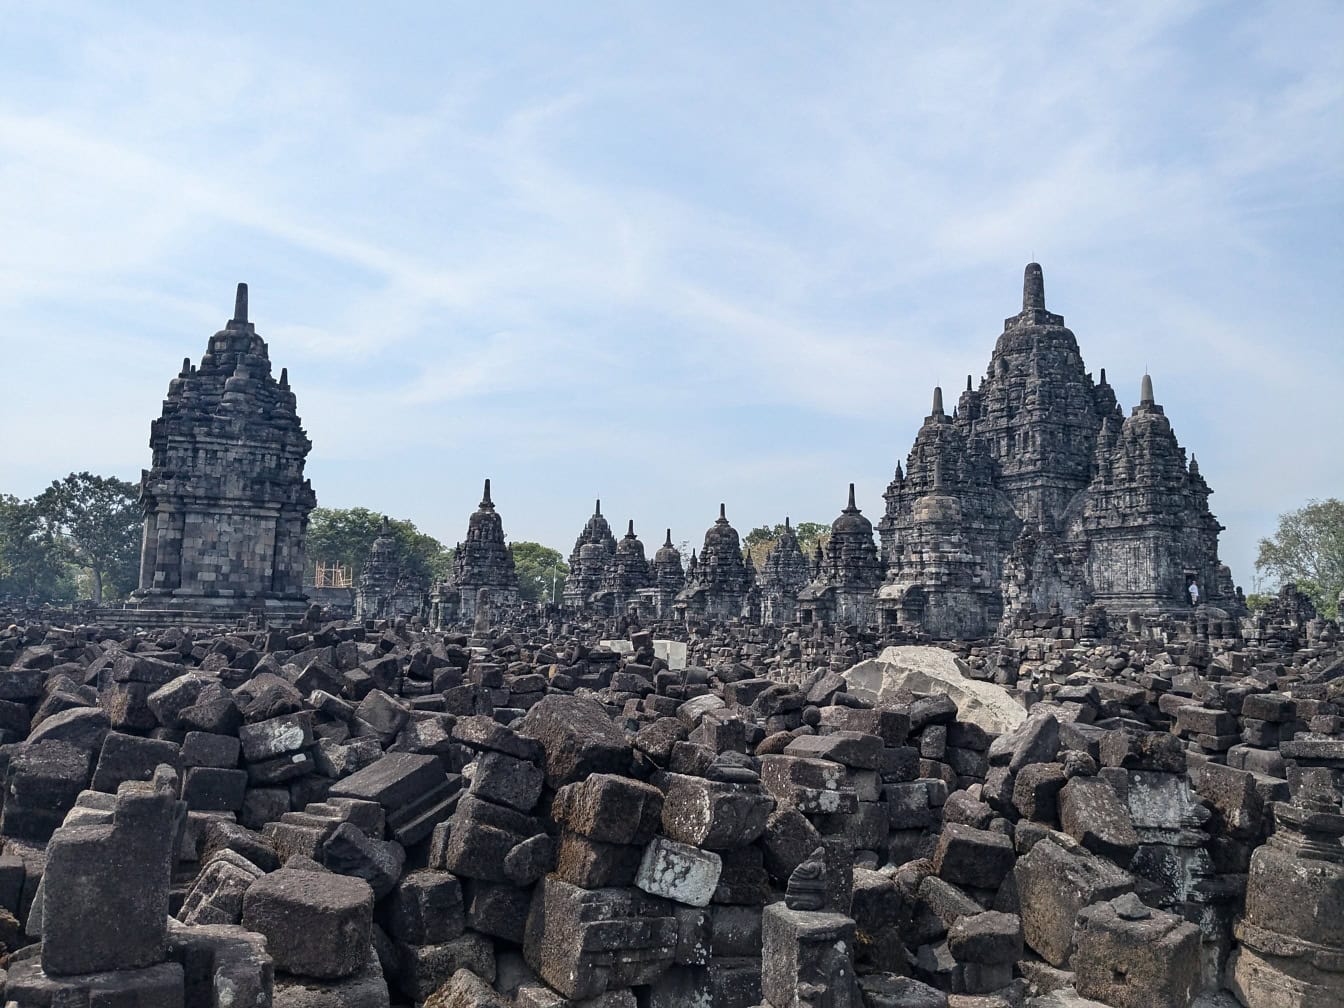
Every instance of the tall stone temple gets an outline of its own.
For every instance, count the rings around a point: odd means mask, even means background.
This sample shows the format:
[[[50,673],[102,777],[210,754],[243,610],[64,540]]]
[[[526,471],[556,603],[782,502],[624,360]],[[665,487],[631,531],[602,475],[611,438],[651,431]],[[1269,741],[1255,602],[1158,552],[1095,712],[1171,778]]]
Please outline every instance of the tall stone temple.
[[[211,338],[198,367],[185,359],[180,374],[170,382],[160,417],[151,424],[152,467],[142,472],[140,496],[144,517],[139,586],[132,599],[143,610],[169,610],[227,621],[259,611],[269,617],[290,618],[301,615],[307,604],[303,586],[305,534],[309,515],[317,502],[303,469],[311,445],[301,425],[286,371],[273,378],[266,344],[248,318],[247,284],[238,284],[233,318]]]
[[[513,556],[506,542],[501,519],[492,501],[490,479],[485,479],[481,503],[469,519],[466,539],[455,546],[452,575],[449,580],[436,586],[431,601],[431,623],[435,626],[443,626],[459,620],[466,621],[476,618],[478,602],[487,601],[491,609],[502,610],[516,606],[519,601],[519,584]]]
[[[1085,371],[1076,340],[1061,316],[1046,310],[1042,270],[1034,262],[1026,267],[1022,311],[1006,320],[984,377],[976,388],[970,380],[949,417],[939,388],[909,455],[885,492],[886,510],[878,526],[887,572],[876,597],[881,623],[920,630],[938,638],[982,638],[1025,613],[1057,607],[1068,615],[1096,605],[1113,615],[1189,608],[1189,585],[1197,585],[1201,602],[1233,611],[1239,606],[1229,571],[1217,559],[1218,523],[1208,508],[1209,487],[1179,444],[1145,374],[1138,403],[1126,418],[1102,369],[1099,382]]]

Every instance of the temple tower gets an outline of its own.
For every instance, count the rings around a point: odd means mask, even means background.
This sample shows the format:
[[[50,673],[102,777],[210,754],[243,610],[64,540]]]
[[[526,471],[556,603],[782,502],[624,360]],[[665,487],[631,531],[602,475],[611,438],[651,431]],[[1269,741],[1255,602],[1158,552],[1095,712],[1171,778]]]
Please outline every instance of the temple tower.
[[[487,589],[491,605],[498,609],[508,609],[518,604],[518,582],[514,559],[505,539],[501,518],[492,502],[490,479],[485,479],[482,499],[477,509],[470,517],[466,539],[457,545],[453,560],[451,594],[456,604],[456,618],[463,621],[475,619],[478,593],[482,588]]]
[[[211,338],[198,367],[185,360],[180,375],[171,381],[161,415],[151,426],[152,467],[142,472],[140,494],[144,517],[139,587],[132,597],[143,610],[165,609],[211,614],[226,622],[260,609],[272,617],[291,618],[302,614],[307,604],[303,588],[305,534],[309,515],[316,502],[310,483],[304,477],[304,464],[311,445],[303,429],[285,370],[277,381],[272,375],[267,346],[248,317],[247,284],[238,284],[233,318]]]
[[[424,608],[427,585],[403,571],[398,548],[398,541],[393,534],[388,517],[383,515],[380,533],[375,540],[358,579],[355,594],[355,619],[378,619],[420,615]]]
[[[569,558],[570,573],[566,578],[563,596],[565,607],[581,611],[588,610],[594,595],[600,588],[615,554],[617,544],[607,520],[601,513],[601,499],[595,502],[595,510],[578,537]]]
[[[798,593],[811,581],[807,559],[803,554],[790,520],[786,517],[782,534],[771,547],[764,560],[759,577],[762,611],[761,616],[762,622],[777,625],[788,624],[796,619]]]
[[[719,518],[707,531],[697,563],[694,553],[686,587],[678,594],[677,604],[686,614],[720,620],[741,618],[748,594],[753,586],[743,559],[739,535],[726,518],[725,505],[721,503]]]
[[[830,537],[823,552],[823,560],[819,574],[798,596],[799,618],[804,622],[818,622],[867,628],[875,621],[876,591],[882,580],[882,569],[873,535],[873,526],[856,505],[854,487],[851,482],[847,506],[832,524]],[[940,408],[942,402],[936,401],[935,407]]]

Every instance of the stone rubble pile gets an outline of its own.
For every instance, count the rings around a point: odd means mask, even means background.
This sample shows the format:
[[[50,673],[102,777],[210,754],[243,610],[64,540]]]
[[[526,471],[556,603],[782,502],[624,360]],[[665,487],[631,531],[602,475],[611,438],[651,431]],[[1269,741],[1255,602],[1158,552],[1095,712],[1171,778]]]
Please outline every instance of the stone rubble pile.
[[[725,629],[667,643],[638,628],[616,641],[541,622],[432,633],[404,621],[325,622],[316,607],[289,629],[132,631],[20,621],[0,631],[0,940],[5,947],[2,1003],[27,1006],[429,1008],[1182,1008],[1230,993],[1250,1008],[1344,1004],[1344,653],[1334,632],[1264,633],[1249,641],[1167,624],[1104,640],[1047,623],[1013,639],[948,648],[937,657],[979,687],[996,682],[1025,709],[998,733],[963,715],[947,691],[912,691],[901,667],[865,635]],[[929,648],[896,648],[910,664]],[[866,658],[866,678],[844,673]]]

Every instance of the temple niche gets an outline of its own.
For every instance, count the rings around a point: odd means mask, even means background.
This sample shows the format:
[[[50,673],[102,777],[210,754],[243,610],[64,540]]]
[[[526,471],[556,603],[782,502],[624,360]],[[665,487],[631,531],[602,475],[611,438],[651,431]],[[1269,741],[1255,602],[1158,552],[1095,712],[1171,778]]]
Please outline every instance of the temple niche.
[[[437,627],[474,620],[477,615],[477,600],[486,599],[493,610],[506,610],[516,607],[519,601],[519,585],[513,555],[506,542],[501,519],[492,501],[490,479],[485,479],[483,496],[477,510],[470,516],[466,539],[455,546],[452,574],[448,580],[436,586],[431,601],[431,624]]]
[[[1086,372],[1074,334],[1046,307],[1041,267],[1033,262],[1025,270],[1022,311],[1006,319],[985,376],[976,388],[971,379],[949,418],[938,389],[903,471],[899,465],[885,496],[887,508],[880,524],[887,576],[877,596],[881,621],[944,638],[982,638],[1026,614],[1051,608],[1072,615],[1096,605],[1116,613],[1189,609],[1191,584],[1197,585],[1200,603],[1238,613],[1245,608],[1216,552],[1220,526],[1208,508],[1209,489],[1193,460],[1188,463],[1146,375],[1138,406],[1125,419],[1103,369],[1099,382]]]
[[[238,284],[233,318],[212,337],[198,367],[185,359],[181,373],[171,381],[161,416],[151,424],[152,467],[142,472],[140,494],[144,517],[139,586],[132,599],[141,609],[201,613],[225,621],[261,611],[267,617],[292,618],[302,614],[307,604],[303,586],[305,536],[309,515],[317,502],[303,469],[311,445],[301,425],[286,371],[273,378],[266,344],[248,318],[248,285]]]
[[[878,550],[873,538],[873,526],[856,505],[854,486],[851,482],[847,506],[832,524],[830,537],[821,552],[816,572],[811,581],[798,595],[797,605],[799,620],[804,623],[817,622],[866,628],[874,621],[876,593],[883,576]]]

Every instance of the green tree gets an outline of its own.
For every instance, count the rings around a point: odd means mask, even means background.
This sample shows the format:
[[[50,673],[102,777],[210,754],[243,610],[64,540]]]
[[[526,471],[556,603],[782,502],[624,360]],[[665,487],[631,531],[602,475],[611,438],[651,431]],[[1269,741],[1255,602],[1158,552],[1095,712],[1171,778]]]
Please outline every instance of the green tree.
[[[519,591],[522,599],[529,602],[550,602],[552,598],[559,599],[564,587],[564,578],[569,574],[569,568],[564,562],[563,553],[535,542],[512,542],[510,549],[513,555],[519,582]]]
[[[59,547],[51,538],[33,501],[22,501],[11,495],[0,494],[0,595],[45,602],[68,602],[75,598],[75,586],[72,572]]]
[[[758,569],[773,546],[784,535],[784,524],[780,523],[773,526],[763,526],[752,529],[743,539],[743,545],[749,552]],[[809,558],[819,542],[824,546],[830,535],[830,525],[816,522],[802,522],[794,525],[793,530],[802,551]]]
[[[318,508],[311,513],[306,538],[306,575],[310,582],[317,562],[348,567],[353,577],[358,577],[382,528],[383,515],[366,508],[357,507],[344,509]],[[419,531],[411,521],[391,519],[388,528],[398,543],[397,556],[404,574],[432,583],[445,578],[451,569],[452,552],[434,537]]]
[[[141,533],[143,518],[135,485],[119,479],[79,471],[53,483],[33,501],[50,536],[73,564],[90,572],[92,583],[92,599],[95,604],[102,604],[105,586],[118,596],[126,595],[137,586]]]
[[[1277,533],[1260,541],[1256,567],[1257,573],[1270,576],[1280,584],[1293,580],[1302,592],[1310,597],[1320,614],[1329,619],[1336,619],[1339,596],[1344,587],[1344,501],[1332,498],[1324,501],[1311,500],[1305,507],[1280,515]]]

